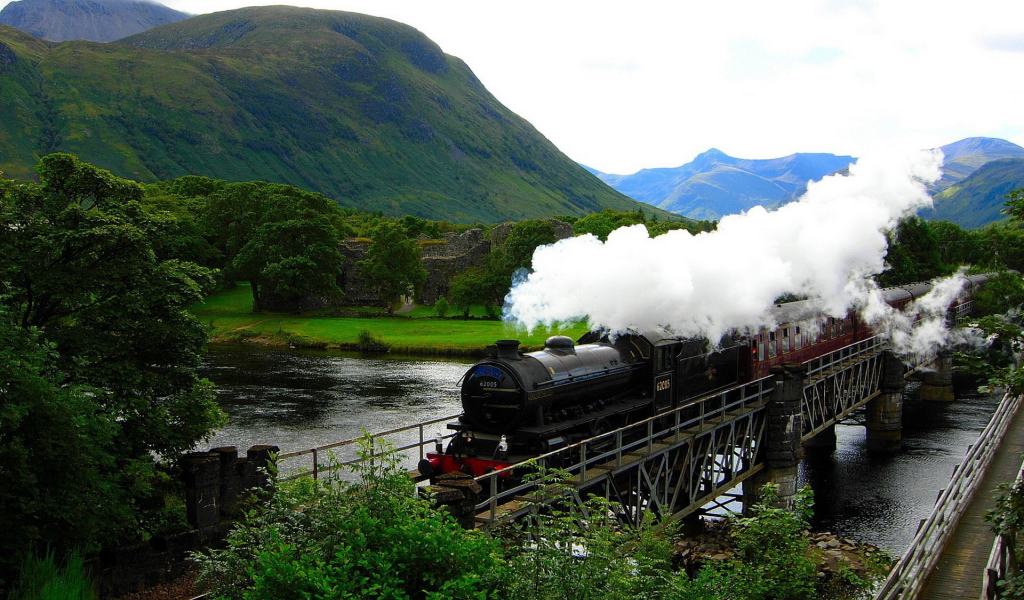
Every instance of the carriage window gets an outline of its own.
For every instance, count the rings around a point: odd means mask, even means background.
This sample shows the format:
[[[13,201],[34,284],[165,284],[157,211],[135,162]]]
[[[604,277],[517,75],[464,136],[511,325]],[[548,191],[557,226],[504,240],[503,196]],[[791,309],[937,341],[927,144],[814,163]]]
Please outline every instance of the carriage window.
[[[765,350],[766,344],[762,343],[758,345],[758,360],[761,361],[765,360]]]
[[[768,355],[769,358],[775,358],[777,354],[776,336],[775,332],[769,332]]]
[[[790,347],[789,328],[782,328],[782,353],[784,354],[790,352]]]
[[[845,318],[839,321],[839,334],[842,335],[846,333],[846,320]]]
[[[833,340],[836,336],[836,324],[835,319],[829,318],[830,326],[830,336]]]
[[[795,327],[794,344],[794,349],[798,350],[802,348],[802,328],[798,326]]]

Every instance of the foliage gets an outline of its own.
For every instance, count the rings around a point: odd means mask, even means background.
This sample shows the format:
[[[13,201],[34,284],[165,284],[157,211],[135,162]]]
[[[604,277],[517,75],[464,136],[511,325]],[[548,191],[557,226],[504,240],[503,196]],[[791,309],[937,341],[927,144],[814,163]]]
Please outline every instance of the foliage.
[[[496,273],[496,269],[484,267],[470,267],[452,279],[448,294],[452,304],[464,319],[468,319],[471,307],[481,305],[488,307],[496,305],[508,290],[508,281]]]
[[[995,506],[986,513],[985,518],[986,522],[990,523],[993,532],[1008,542],[1011,551],[1016,551],[1021,541],[1021,534],[1024,530],[1024,481],[1018,480],[1012,483],[1002,483],[997,488],[998,493],[995,499]],[[1004,580],[998,582],[1000,598],[1015,599],[1024,599],[1024,571],[1017,572],[1008,571]]]
[[[793,509],[776,507],[778,487],[767,483],[761,490],[761,501],[751,508],[751,516],[735,519],[734,537],[738,553],[737,560],[730,564],[707,567],[714,573],[707,576],[725,591],[724,597],[745,600],[792,600],[815,597],[817,565],[811,555],[808,541],[804,534],[812,514],[813,492],[806,486],[795,494]]]
[[[165,221],[154,217],[141,206],[142,188],[65,154],[52,154],[39,161],[40,184],[0,184],[0,324],[6,339],[3,368],[8,375],[0,384],[11,388],[2,407],[3,449],[10,461],[0,461],[4,483],[3,540],[11,552],[3,557],[19,556],[32,542],[51,543],[62,550],[72,543],[88,550],[113,537],[139,531],[140,511],[162,509],[157,457],[171,457],[192,447],[223,422],[210,385],[195,376],[206,340],[205,327],[187,310],[213,287],[213,272],[185,261],[158,258],[154,248],[168,234]]]
[[[367,437],[360,443],[362,461],[351,466],[358,481],[349,484],[337,477],[277,484],[229,535],[227,548],[198,558],[204,580],[214,584],[214,597],[229,600],[276,600],[282,598],[362,598],[483,599],[491,597],[502,572],[497,543],[479,533],[462,530],[451,518],[435,511],[425,499],[413,497],[411,480],[394,454]]]
[[[577,235],[588,234],[594,235],[603,241],[607,240],[610,232],[621,227],[645,223],[643,211],[622,212],[609,209],[585,216],[574,223],[574,230]]]
[[[59,566],[55,553],[50,549],[41,558],[33,554],[29,554],[21,566],[18,585],[8,596],[8,600],[94,600],[97,596],[93,583],[90,579],[81,554],[73,552],[69,555],[63,567]]]
[[[938,240],[928,222],[918,217],[914,216],[903,219],[895,230],[888,234],[888,249],[885,259],[888,269],[875,279],[884,287],[929,280],[952,272],[942,261]]]
[[[553,501],[564,496],[566,489],[559,483],[569,475],[556,471],[543,471],[537,475],[542,486],[530,506],[530,515],[504,534],[510,574],[502,590],[502,596],[519,600],[591,600],[676,598],[680,581],[672,569],[671,558],[672,548],[666,536],[647,526],[632,530],[621,528],[616,520],[613,506],[606,500],[597,496],[587,499],[582,507],[562,507]]]
[[[426,279],[426,272],[422,265],[421,251],[408,237],[404,228],[399,223],[383,221],[374,228],[371,233],[372,244],[367,251],[367,258],[357,264],[361,274],[378,293],[389,315],[393,314],[394,305],[402,296],[415,293]]]
[[[446,318],[450,309],[450,305],[446,298],[442,296],[435,302],[433,310],[434,315],[440,318]]]
[[[198,17],[161,32],[145,32],[119,45],[83,46],[73,53],[5,28],[0,41],[19,57],[0,85],[0,106],[12,107],[0,121],[0,137],[5,144],[0,167],[10,178],[29,179],[37,156],[56,149],[80,154],[121,176],[153,182],[198,173],[229,181],[266,179],[321,192],[343,206],[467,222],[497,222],[512,218],[540,218],[557,213],[580,215],[603,208],[633,209],[638,203],[609,188],[563,154],[519,116],[498,103],[461,60],[447,56],[419,31],[393,21],[348,13],[284,7],[260,7]],[[192,43],[204,48],[202,58],[186,49]],[[230,36],[222,34],[243,22],[247,25]]]
[[[243,182],[210,187],[215,191],[206,198],[199,216],[199,225],[206,237],[223,258],[226,278],[249,281],[255,310],[259,311],[274,297],[290,301],[315,294],[333,299],[341,293],[336,280],[343,262],[338,247],[340,237],[351,232],[335,203],[321,195],[285,185],[262,182]]]

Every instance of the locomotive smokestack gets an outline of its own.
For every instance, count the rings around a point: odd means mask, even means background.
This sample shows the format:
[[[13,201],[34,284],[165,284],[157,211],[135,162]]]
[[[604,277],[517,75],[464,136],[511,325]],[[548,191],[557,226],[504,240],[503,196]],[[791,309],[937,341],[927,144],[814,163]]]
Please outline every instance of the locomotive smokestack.
[[[522,360],[518,350],[520,343],[518,340],[498,340],[496,343],[498,359],[499,358],[510,360]]]

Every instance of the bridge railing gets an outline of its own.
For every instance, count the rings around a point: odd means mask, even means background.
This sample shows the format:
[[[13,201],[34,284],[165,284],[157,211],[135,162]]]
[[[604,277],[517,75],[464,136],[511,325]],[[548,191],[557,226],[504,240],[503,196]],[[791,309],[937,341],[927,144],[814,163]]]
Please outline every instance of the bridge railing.
[[[876,600],[912,600],[917,598],[928,576],[941,556],[943,550],[982,479],[1009,425],[1021,402],[1021,398],[1007,395],[1003,399],[975,445],[971,446],[964,460],[954,471],[949,487],[941,492],[932,513],[922,525],[906,553],[894,567],[876,595]]]
[[[825,376],[832,370],[854,359],[858,360],[866,355],[874,354],[888,348],[888,340],[878,336],[874,336],[805,362],[808,378],[812,380]]]
[[[1007,573],[1018,568],[1015,551],[1015,538],[1002,534],[995,538],[983,578],[982,600],[995,600],[998,596],[998,582],[1006,578]],[[1022,464],[1014,483],[1015,487],[1024,479],[1024,464]]]
[[[360,437],[332,443],[318,447],[279,454],[277,458],[279,472],[282,480],[310,477],[317,479],[323,474],[342,469],[359,461],[357,453],[358,443],[366,438]],[[416,460],[424,458],[426,451],[433,448],[439,438],[442,443],[454,436],[454,433],[443,433],[443,424],[456,420],[460,415],[456,414],[413,425],[367,435],[374,444],[374,448],[379,448],[381,441],[399,455],[403,454],[408,458],[416,456]],[[415,451],[415,455],[406,454],[410,450]]]
[[[487,524],[513,519],[527,512],[529,503],[542,500],[541,488],[546,482],[530,479],[522,480],[523,469],[540,472],[553,468],[568,473],[572,481],[560,483],[572,483],[578,490],[592,480],[635,464],[638,459],[649,459],[659,453],[667,451],[734,419],[739,415],[750,414],[763,409],[775,387],[775,378],[769,377],[694,400],[673,410],[545,454],[518,465],[475,478],[482,486],[484,500],[477,504],[477,520]]]

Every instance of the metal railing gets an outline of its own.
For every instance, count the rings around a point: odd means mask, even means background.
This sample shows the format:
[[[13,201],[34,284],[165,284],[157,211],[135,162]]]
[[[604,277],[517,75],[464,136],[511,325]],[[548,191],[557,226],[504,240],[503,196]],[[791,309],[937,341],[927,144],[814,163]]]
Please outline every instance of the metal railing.
[[[1011,397],[1006,394],[986,427],[980,435],[977,443],[970,447],[964,460],[954,471],[949,487],[941,492],[932,513],[922,525],[906,553],[894,567],[876,595],[876,600],[912,600],[918,597],[927,578],[940,558],[944,548],[982,479],[1007,429],[1021,402],[1021,397]]]
[[[512,520],[528,511],[526,504],[536,499],[543,483],[535,480],[522,481],[520,476],[525,465],[540,472],[554,467],[570,475],[571,481],[562,481],[579,490],[592,485],[599,479],[671,451],[718,427],[725,426],[741,417],[764,410],[768,398],[775,388],[775,378],[769,377],[694,400],[673,410],[542,455],[524,463],[486,474],[476,478],[483,488],[484,500],[477,504],[477,520],[486,524]],[[745,465],[737,464],[733,472],[736,476],[754,467],[753,460],[747,460]],[[760,446],[761,439],[751,443]]]
[[[807,375],[809,382],[826,376],[835,368],[854,359],[861,360],[866,356],[874,355],[888,348],[889,342],[881,336],[874,336],[844,347],[832,352],[807,361],[803,364],[807,367]]]
[[[279,472],[283,481],[305,477],[319,478],[321,474],[328,473],[358,462],[357,450],[359,442],[367,438],[362,436],[313,448],[278,454],[277,459]],[[439,436],[442,442],[453,437],[454,433],[429,434],[428,428],[438,429],[442,424],[456,420],[461,414],[456,414],[413,425],[367,435],[374,443],[374,448],[379,448],[382,441],[390,452],[398,454],[415,449],[417,460],[424,458],[426,449],[436,443]],[[311,465],[293,467],[295,460],[302,457],[309,457]],[[287,461],[291,461],[287,468],[282,467]]]
[[[1015,571],[1019,568],[1016,557],[1016,536],[1010,536],[1004,534],[996,536],[984,573],[981,600],[994,600],[998,597],[997,590],[998,581],[1004,580],[1008,572]],[[1024,478],[1024,464],[1022,464],[1014,483],[1016,487]]]

